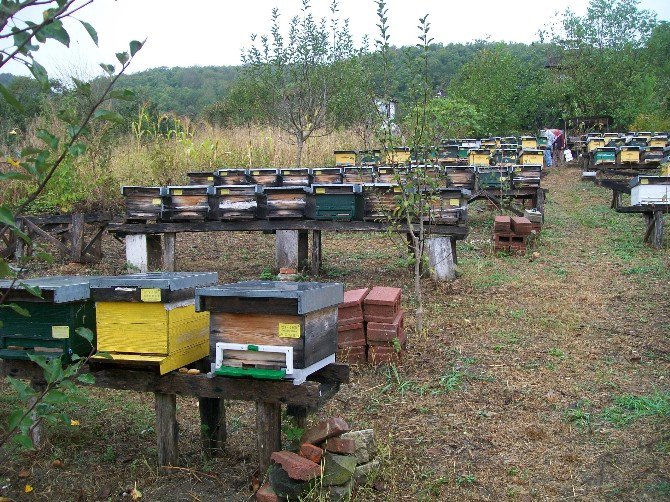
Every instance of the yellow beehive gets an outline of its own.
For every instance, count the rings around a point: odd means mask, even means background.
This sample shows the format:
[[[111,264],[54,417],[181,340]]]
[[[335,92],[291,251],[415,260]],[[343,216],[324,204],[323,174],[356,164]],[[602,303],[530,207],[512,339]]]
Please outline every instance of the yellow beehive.
[[[356,151],[334,151],[335,161],[335,165],[339,167],[342,166],[352,166],[356,165]]]
[[[409,148],[399,147],[401,148],[395,148],[385,151],[386,156],[385,159],[386,164],[393,165],[401,165],[405,164],[409,162],[411,153]]]
[[[521,148],[524,149],[536,149],[538,145],[537,138],[533,136],[522,136],[521,139]]]
[[[544,160],[544,156],[542,150],[534,149],[524,149],[519,156],[519,160],[520,164],[525,165],[543,165]]]
[[[622,164],[631,163],[635,164],[640,162],[640,151],[639,147],[631,146],[624,146],[619,148],[616,158],[617,164]]]
[[[649,141],[649,146],[652,147],[665,147],[668,143],[668,138],[665,136],[653,136]]]
[[[468,161],[469,165],[478,166],[488,166],[490,163],[490,151],[486,149],[473,149],[468,152]]]
[[[598,148],[604,147],[605,145],[605,139],[601,137],[590,137],[587,141],[587,150],[589,153],[596,150]]]

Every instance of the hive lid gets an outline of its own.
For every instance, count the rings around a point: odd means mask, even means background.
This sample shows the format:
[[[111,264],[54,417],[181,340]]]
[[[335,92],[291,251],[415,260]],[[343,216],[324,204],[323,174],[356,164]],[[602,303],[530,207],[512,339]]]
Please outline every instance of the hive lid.
[[[202,311],[202,297],[231,297],[296,299],[298,303],[298,314],[303,314],[340,304],[344,299],[343,285],[339,283],[293,282],[269,281],[247,281],[211,287],[201,288],[196,289],[196,310]]]
[[[89,282],[92,289],[102,289],[120,287],[155,288],[164,290],[175,291],[216,284],[218,280],[218,274],[215,272],[166,272],[158,273],[145,273],[114,276],[106,276],[94,278]]]
[[[55,303],[64,303],[85,300],[90,297],[90,281],[99,278],[92,276],[54,276],[50,277],[43,277],[16,281],[12,287],[12,291],[24,293],[28,299],[39,300],[25,290],[21,284],[40,288],[42,295],[45,300],[48,298]],[[0,291],[5,291],[11,286],[12,280],[2,280],[0,283]],[[8,299],[11,299],[11,293]]]

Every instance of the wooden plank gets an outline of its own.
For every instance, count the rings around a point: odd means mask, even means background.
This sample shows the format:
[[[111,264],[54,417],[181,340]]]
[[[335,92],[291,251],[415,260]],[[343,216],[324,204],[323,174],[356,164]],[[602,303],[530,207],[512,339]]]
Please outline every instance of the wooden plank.
[[[67,255],[70,254],[70,250],[67,246],[44,230],[38,226],[29,219],[25,219],[24,221],[31,230],[33,232],[42,237],[49,242],[54,245],[62,252]]]
[[[220,456],[224,449],[227,436],[225,403],[223,399],[201,397],[199,400],[199,410],[201,421],[201,435],[203,452],[207,458]]]
[[[94,261],[99,261],[102,257],[101,247],[102,235],[106,229],[106,225],[101,225],[96,233],[86,246],[82,249],[82,257],[90,254]]]
[[[158,465],[161,467],[178,465],[178,425],[176,417],[176,394],[155,392],[156,427],[158,454]]]
[[[258,451],[259,477],[263,479],[271,462],[270,458],[273,453],[281,450],[281,405],[279,404],[257,401],[256,406],[257,446]]]
[[[162,264],[162,271],[167,272],[174,272],[176,268],[176,233],[169,232],[163,234]]]
[[[670,204],[665,204],[661,205],[649,205],[629,206],[625,206],[617,208],[616,211],[620,213],[646,213],[651,214],[655,212],[659,212],[667,214],[670,213]]]
[[[84,217],[83,213],[73,213],[70,228],[70,240],[71,244],[70,249],[70,257],[72,262],[78,263],[82,262],[84,242]]]

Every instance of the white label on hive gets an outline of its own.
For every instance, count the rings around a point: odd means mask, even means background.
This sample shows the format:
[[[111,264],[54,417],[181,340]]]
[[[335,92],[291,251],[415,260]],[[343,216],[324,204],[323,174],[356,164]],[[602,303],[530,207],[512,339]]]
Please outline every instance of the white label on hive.
[[[316,188],[316,193],[319,194],[325,194],[326,192],[325,188]]]
[[[141,291],[141,302],[161,302],[161,290],[157,288],[142,288]]]
[[[178,196],[183,195],[183,190],[179,189],[174,189],[172,193],[173,195],[177,195]]]
[[[222,195],[226,195],[230,194],[230,190],[228,189],[219,189],[219,194]]]
[[[279,323],[278,332],[279,337],[284,338],[300,338],[301,334],[301,324],[283,323]]]
[[[52,338],[59,339],[65,339],[69,338],[70,331],[70,327],[68,326],[52,326]]]
[[[161,199],[159,198],[156,198],[152,199],[152,205],[161,205]]]

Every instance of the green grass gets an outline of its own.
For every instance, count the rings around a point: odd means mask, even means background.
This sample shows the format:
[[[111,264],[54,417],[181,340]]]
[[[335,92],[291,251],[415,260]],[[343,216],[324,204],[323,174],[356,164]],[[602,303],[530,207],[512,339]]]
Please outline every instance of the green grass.
[[[644,417],[670,417],[670,393],[666,392],[658,392],[648,395],[636,396],[628,394],[616,398],[614,405],[603,410],[602,415],[603,419],[611,423],[617,427],[624,427]]]

